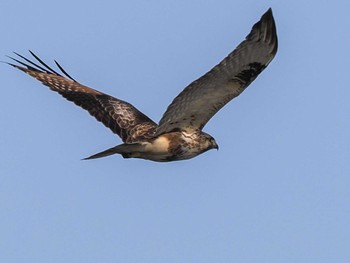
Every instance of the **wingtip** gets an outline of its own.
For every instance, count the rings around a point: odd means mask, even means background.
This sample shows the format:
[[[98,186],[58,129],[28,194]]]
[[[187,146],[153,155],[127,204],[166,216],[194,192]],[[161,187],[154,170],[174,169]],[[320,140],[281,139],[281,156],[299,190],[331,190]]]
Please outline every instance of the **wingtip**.
[[[254,29],[262,33],[258,34],[268,43],[269,43],[272,48],[271,51],[272,55],[277,53],[278,45],[278,41],[276,25],[271,6],[261,17],[261,18],[253,27],[252,32]]]
[[[262,16],[260,20],[263,21],[267,21],[271,20],[274,21],[273,12],[272,13],[272,8],[270,7]]]
[[[5,61],[0,61],[2,63],[4,63],[15,68],[21,68],[19,66],[9,62]]]
[[[6,61],[0,61],[0,63],[3,63],[9,65],[13,67],[16,67],[16,65]]]
[[[27,69],[23,67],[7,61],[0,61],[2,63],[4,63],[15,68],[23,71],[26,72]],[[23,65],[23,63],[22,63],[18,60],[10,56],[6,55],[6,57],[18,63]],[[14,51],[13,53],[17,55],[16,51],[15,53]]]
[[[267,11],[262,15],[262,19],[264,17],[273,17],[273,12],[271,7],[269,7]]]
[[[29,70],[34,71],[41,71],[45,73],[52,74],[54,74],[58,76],[62,76],[62,75],[49,66],[32,51],[32,50],[28,49],[28,51],[31,55],[39,64],[35,63],[22,55],[14,51],[13,52],[14,55],[25,61],[23,62],[18,59],[14,57],[8,56],[6,56],[22,66],[7,62],[4,62],[18,69],[25,71],[25,72]],[[76,82],[76,80],[71,77],[55,59],[55,64],[56,64],[63,74],[70,79]]]

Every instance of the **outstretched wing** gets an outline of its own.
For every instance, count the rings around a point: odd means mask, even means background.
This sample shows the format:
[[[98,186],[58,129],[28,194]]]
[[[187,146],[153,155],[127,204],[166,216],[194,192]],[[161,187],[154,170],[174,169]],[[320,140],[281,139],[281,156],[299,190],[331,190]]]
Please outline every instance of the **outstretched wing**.
[[[26,73],[40,81],[54,91],[58,93],[68,100],[73,102],[86,110],[99,121],[112,130],[115,134],[119,135],[124,142],[130,143],[138,141],[151,134],[155,131],[157,124],[129,103],[115,98],[96,90],[92,89],[77,82],[67,74],[65,70],[55,61],[56,64],[65,76],[61,75],[51,68],[40,59],[36,55],[30,51],[33,56],[41,65],[37,64],[22,56],[16,53],[17,56],[26,62],[23,62],[18,59],[9,57],[21,65],[9,63],[8,64]]]
[[[269,9],[253,27],[251,31],[243,42],[231,53],[222,61],[206,74],[186,87],[173,101],[168,107],[161,120],[157,132],[159,134],[179,129],[182,130],[191,131],[203,128],[213,115],[217,113],[223,106],[235,97],[241,94],[246,87],[258,76],[274,57],[277,51],[277,37],[275,24],[271,8]]]

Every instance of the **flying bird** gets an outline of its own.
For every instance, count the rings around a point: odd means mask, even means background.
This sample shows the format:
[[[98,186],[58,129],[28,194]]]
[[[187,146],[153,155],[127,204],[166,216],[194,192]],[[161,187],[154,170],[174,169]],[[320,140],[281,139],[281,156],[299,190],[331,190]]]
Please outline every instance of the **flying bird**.
[[[54,61],[61,72],[60,74],[45,63],[33,52],[29,51],[36,61],[36,63],[15,52],[17,58],[9,57],[17,63],[7,63],[40,81],[54,91],[86,110],[93,116],[121,138],[123,143],[84,159],[93,159],[108,156],[114,154],[119,154],[126,158],[138,158],[160,162],[164,162],[189,159],[197,156],[211,149],[218,149],[218,145],[212,136],[202,131],[207,122],[225,105],[234,98],[241,94],[258,75],[264,70],[274,57],[277,51],[277,38],[275,22],[270,8],[252,28],[246,39],[242,42],[225,58],[207,73],[187,86],[169,105],[158,124],[144,114],[129,103],[83,85],[76,81],[65,71],[61,65]]]

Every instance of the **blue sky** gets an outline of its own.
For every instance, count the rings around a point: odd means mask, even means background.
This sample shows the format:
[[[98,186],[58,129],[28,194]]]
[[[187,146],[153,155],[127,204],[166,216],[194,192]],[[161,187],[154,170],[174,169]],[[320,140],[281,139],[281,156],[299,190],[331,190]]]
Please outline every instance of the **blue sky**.
[[[63,0],[58,2],[13,0],[0,2],[2,33],[0,52],[3,60],[14,51],[27,55],[30,48],[47,62],[58,60],[73,77],[84,84],[130,102],[157,122],[173,98],[188,84],[209,70],[241,42],[254,24],[270,6],[273,10],[279,35],[279,50],[274,60],[243,94],[220,111],[204,128],[220,145],[220,151],[210,151],[192,160],[172,163],[157,163],[140,160],[124,160],[119,155],[88,162],[79,159],[120,143],[120,139],[78,107],[66,101],[26,75],[4,64],[0,65],[0,86],[2,92],[0,142],[0,262],[8,262],[211,262],[348,262],[350,255],[350,146],[350,111],[348,78],[350,5],[347,1],[182,1],[73,1]]]

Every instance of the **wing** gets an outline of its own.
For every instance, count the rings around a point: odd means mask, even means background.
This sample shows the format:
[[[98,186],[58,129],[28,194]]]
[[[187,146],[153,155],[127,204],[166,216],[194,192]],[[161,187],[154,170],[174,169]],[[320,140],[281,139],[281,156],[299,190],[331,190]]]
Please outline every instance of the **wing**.
[[[40,81],[54,91],[58,93],[68,100],[73,102],[86,110],[99,121],[112,130],[116,134],[120,136],[124,142],[131,143],[141,140],[146,136],[153,134],[157,126],[154,122],[145,115],[130,104],[126,102],[80,84],[67,74],[65,70],[55,61],[56,64],[65,76],[58,73],[47,65],[33,53],[30,51],[33,56],[41,65],[37,64],[22,56],[16,53],[14,53],[26,62],[22,62],[19,59],[11,58],[22,66],[9,63],[8,64],[26,73]]]
[[[159,134],[176,130],[182,130],[191,131],[203,128],[213,115],[217,113],[225,104],[242,93],[245,88],[256,78],[271,61],[274,57],[277,51],[277,37],[275,24],[271,8],[269,9],[253,27],[251,31],[243,42],[231,53],[222,61],[206,74],[186,87],[173,101],[168,107],[161,120],[157,132]]]

